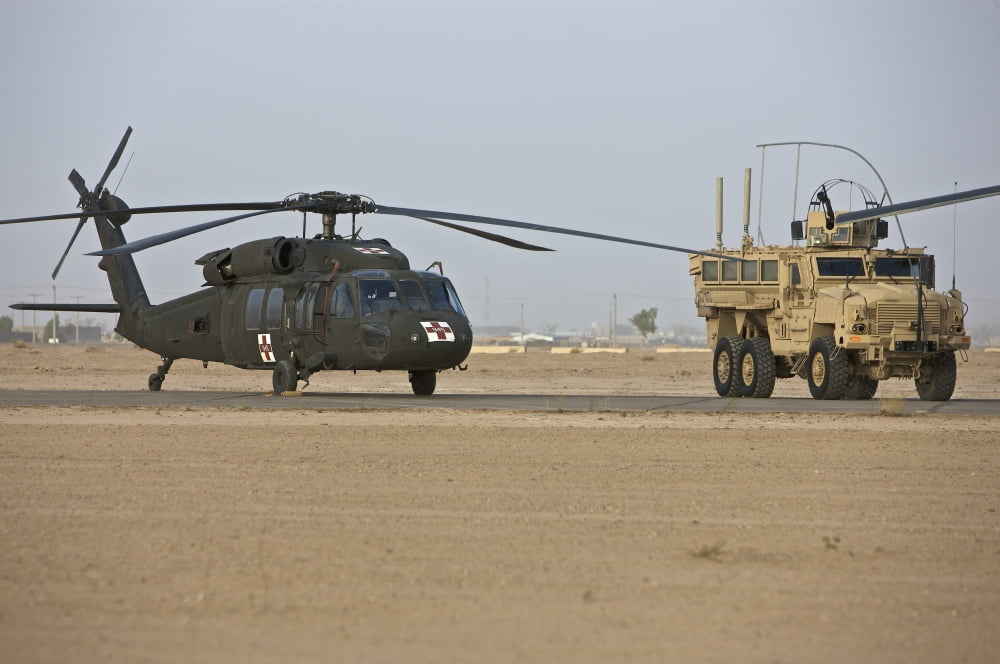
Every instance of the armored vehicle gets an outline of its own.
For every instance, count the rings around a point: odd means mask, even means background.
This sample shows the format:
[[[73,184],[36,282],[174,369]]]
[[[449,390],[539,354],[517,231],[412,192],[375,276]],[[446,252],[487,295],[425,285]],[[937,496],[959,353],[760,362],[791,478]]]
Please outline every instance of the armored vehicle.
[[[712,373],[719,396],[765,398],[771,395],[777,379],[798,376],[807,380],[813,399],[872,399],[881,380],[895,377],[913,380],[921,400],[950,400],[956,384],[956,353],[964,353],[972,344],[965,325],[966,306],[959,290],[935,291],[935,258],[920,248],[880,249],[877,244],[888,236],[888,222],[881,217],[1000,194],[1000,186],[884,207],[864,187],[841,180],[827,181],[814,192],[806,218],[791,222],[792,246],[756,246],[749,232],[749,172],[747,168],[742,245],[736,249],[722,248],[721,179],[718,184],[720,204],[717,225],[717,252],[730,258],[690,255],[690,274],[694,277],[696,313],[705,319],[709,347],[713,348]],[[832,205],[828,190],[842,183],[862,189],[867,209],[856,212],[836,212]]]

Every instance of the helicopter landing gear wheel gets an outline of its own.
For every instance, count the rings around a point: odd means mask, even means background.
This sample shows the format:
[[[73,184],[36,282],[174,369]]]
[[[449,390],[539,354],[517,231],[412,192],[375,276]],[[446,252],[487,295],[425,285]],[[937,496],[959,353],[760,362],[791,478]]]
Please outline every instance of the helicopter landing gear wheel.
[[[713,378],[717,392],[722,397],[736,397],[740,396],[739,388],[736,382],[735,375],[737,364],[737,354],[743,342],[742,338],[738,336],[720,337],[713,354]]]
[[[294,363],[289,360],[281,360],[275,366],[272,376],[273,391],[277,395],[287,392],[295,391],[298,383],[298,372]]]
[[[775,385],[776,373],[775,359],[770,347],[769,339],[764,337],[754,337],[744,341],[740,347],[737,356],[737,361],[734,367],[734,382],[741,396],[749,398],[766,398],[771,396]]]
[[[949,351],[923,363],[922,374],[929,370],[929,376],[915,379],[915,385],[921,400],[940,401],[945,401],[950,399],[953,393],[957,376],[957,367],[954,352]]]
[[[846,352],[838,348],[833,336],[824,336],[815,338],[810,345],[808,363],[807,367],[809,388],[814,399],[821,400],[838,400],[845,397],[850,376],[850,365]]]
[[[161,390],[162,385],[169,370],[175,358],[160,357],[163,362],[164,363],[157,367],[157,371],[149,376],[148,381],[148,389],[153,392]]]
[[[852,376],[849,380],[845,392],[844,399],[851,400],[869,400],[873,398],[878,388],[879,381],[865,376]]]
[[[420,396],[428,396],[433,394],[436,386],[436,371],[412,371],[408,373],[411,386],[414,394]]]

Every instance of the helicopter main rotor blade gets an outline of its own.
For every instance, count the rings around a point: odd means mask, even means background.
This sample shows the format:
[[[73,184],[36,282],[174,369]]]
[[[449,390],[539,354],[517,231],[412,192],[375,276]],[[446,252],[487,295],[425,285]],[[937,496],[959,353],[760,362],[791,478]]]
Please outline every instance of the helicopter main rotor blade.
[[[515,239],[481,230],[450,223],[445,221],[432,219],[427,217],[415,217],[418,219],[455,230],[470,234],[516,248],[534,251],[555,251],[552,249],[527,243]]]
[[[993,196],[1000,195],[1000,185],[993,186],[922,199],[860,211],[842,213],[836,216],[835,223],[839,225],[919,211]]]
[[[696,250],[615,236],[544,225],[490,217],[428,210],[383,206],[377,205],[374,213],[404,216],[423,219],[428,217],[494,225],[561,234],[649,247],[691,254],[695,254],[737,260],[743,260],[736,257],[723,255],[718,253]]]
[[[254,210],[267,210],[292,209],[283,206],[281,202],[257,202],[255,203],[230,203],[153,206],[134,208],[127,208],[116,212],[132,214],[151,214],[185,212],[221,211]],[[19,223],[27,223],[39,221],[48,221],[81,218],[81,211],[66,213],[0,220],[0,225]]]
[[[307,206],[299,205],[257,211],[202,223],[148,237],[109,249],[87,253],[91,256],[108,256],[134,253],[200,232],[214,228],[247,218],[280,211],[300,209]]]

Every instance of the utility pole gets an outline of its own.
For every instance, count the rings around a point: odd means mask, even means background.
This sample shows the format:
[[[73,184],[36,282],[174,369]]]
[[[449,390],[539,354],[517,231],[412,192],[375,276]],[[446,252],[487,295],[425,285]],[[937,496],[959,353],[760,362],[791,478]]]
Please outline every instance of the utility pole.
[[[36,319],[37,313],[34,309],[33,312],[32,339],[32,345],[37,343],[36,335],[37,327],[37,321]],[[33,293],[28,294],[32,299],[33,304],[36,303],[36,298],[41,294]]]
[[[76,312],[75,331],[75,345],[79,345],[80,312],[78,311]],[[83,296],[73,296],[77,303],[78,306]]]
[[[52,321],[52,337],[57,343],[59,338],[58,333],[58,322],[59,322],[57,313],[54,310]],[[56,289],[56,285],[52,283],[53,299],[53,306],[57,303]]]

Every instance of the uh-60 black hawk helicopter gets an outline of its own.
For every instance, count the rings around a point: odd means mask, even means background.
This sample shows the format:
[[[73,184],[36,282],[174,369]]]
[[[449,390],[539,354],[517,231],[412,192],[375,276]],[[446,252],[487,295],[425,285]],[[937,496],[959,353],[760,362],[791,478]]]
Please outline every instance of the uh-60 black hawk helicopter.
[[[378,205],[369,198],[330,191],[295,195],[276,202],[195,204],[131,208],[103,186],[121,158],[132,129],[128,128],[98,184],[91,191],[75,169],[68,178],[79,194],[78,212],[4,220],[0,224],[78,218],[78,224],[52,275],[54,279],[86,220],[93,219],[101,244],[99,267],[106,272],[115,304],[16,304],[15,309],[119,314],[116,331],[126,339],[161,356],[163,362],[148,379],[149,390],[159,391],[173,362],[181,358],[223,363],[242,368],[272,371],[274,393],[290,392],[319,370],[407,370],[414,394],[429,395],[435,391],[437,371],[462,367],[472,345],[473,332],[453,284],[439,272],[412,270],[407,257],[384,239],[361,240],[355,222],[355,215],[369,213],[408,216],[521,249],[545,251],[549,249],[447,221],[460,221],[571,235],[695,254],[717,254],[632,239],[490,217]],[[302,211],[322,214],[322,233],[312,238],[300,237],[272,237],[209,252],[195,262],[202,267],[206,284],[198,291],[157,305],[150,304],[131,253],[239,220],[282,211]],[[120,228],[135,214],[247,211],[127,243]],[[335,217],[350,214],[353,228],[349,237],[336,234]]]

